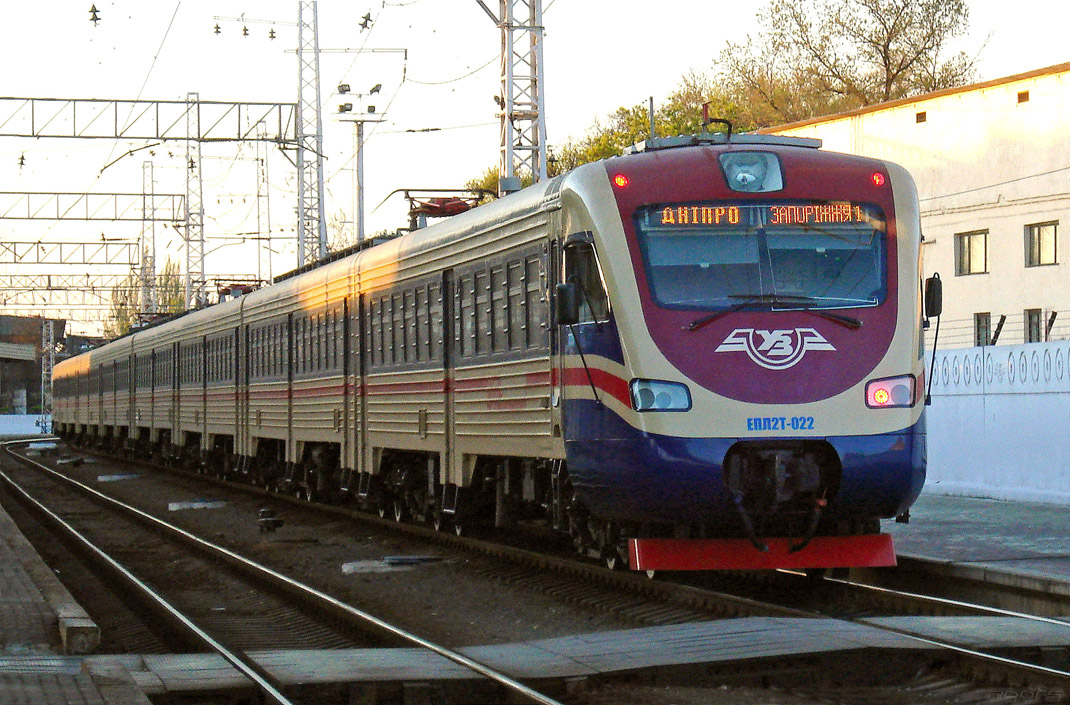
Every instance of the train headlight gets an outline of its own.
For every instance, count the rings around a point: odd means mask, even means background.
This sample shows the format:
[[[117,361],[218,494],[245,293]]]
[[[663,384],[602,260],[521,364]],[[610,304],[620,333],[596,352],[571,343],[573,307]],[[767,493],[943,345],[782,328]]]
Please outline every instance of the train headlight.
[[[870,408],[903,408],[912,407],[916,401],[916,378],[912,375],[900,376],[870,381],[866,387],[866,405]]]
[[[784,188],[783,176],[780,164],[776,156],[772,153],[755,151],[726,152],[718,156],[720,164],[730,189],[741,192],[759,193],[780,191]]]
[[[633,408],[637,411],[688,411],[691,407],[691,399],[689,390],[686,385],[674,382],[640,379],[633,379],[630,384],[631,397]]]

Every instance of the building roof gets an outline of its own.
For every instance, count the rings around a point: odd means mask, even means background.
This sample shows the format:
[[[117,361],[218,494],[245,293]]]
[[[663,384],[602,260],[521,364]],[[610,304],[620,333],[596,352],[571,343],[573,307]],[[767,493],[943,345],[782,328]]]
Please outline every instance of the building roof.
[[[1070,62],[1067,62],[1018,74],[973,84],[955,87],[908,97],[842,112],[756,130],[760,133],[776,133],[875,112],[950,95],[987,89],[997,86],[1047,75],[1070,72]]]
[[[34,361],[36,358],[36,353],[34,345],[0,342],[0,359],[9,360]]]

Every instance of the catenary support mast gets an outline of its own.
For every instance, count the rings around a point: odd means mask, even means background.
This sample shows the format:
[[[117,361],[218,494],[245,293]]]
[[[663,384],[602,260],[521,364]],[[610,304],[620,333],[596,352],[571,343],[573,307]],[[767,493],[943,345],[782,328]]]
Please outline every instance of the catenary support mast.
[[[299,4],[298,38],[299,94],[297,113],[298,140],[296,160],[298,176],[298,266],[313,263],[327,254],[327,239],[323,195],[323,136],[321,112],[317,2],[302,0]]]
[[[203,187],[201,167],[201,141],[192,136],[200,134],[200,117],[199,94],[191,91],[187,96],[188,108],[186,112],[187,124],[186,159],[186,220],[185,229],[186,263],[185,298],[187,308],[198,308],[207,305],[204,258],[205,254],[204,228]]]
[[[499,98],[501,133],[501,149],[499,171],[499,191],[503,193],[519,189],[521,176],[529,173],[535,182],[547,178],[545,111],[543,88],[543,35],[542,0],[500,0],[500,16],[496,16],[482,0],[476,0],[502,32],[501,63],[501,94]]]

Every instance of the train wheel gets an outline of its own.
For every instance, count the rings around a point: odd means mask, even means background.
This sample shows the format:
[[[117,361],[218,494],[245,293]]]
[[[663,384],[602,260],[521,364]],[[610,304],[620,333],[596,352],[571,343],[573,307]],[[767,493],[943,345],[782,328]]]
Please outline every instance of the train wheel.
[[[646,570],[645,572],[647,579],[654,580],[658,578],[658,574],[656,570]]]
[[[444,514],[439,510],[433,510],[432,513],[431,523],[434,530],[440,532],[445,530],[447,523]]]
[[[393,514],[395,522],[402,523],[406,518],[406,513],[404,504],[402,500],[399,498],[394,500],[393,505]]]
[[[614,551],[606,553],[604,557],[604,561],[607,568],[612,571],[623,570],[625,566],[625,563],[621,557]]]
[[[387,506],[380,502],[377,506],[377,513],[380,518],[386,518],[387,512]]]
[[[465,525],[459,522],[455,521],[453,527],[455,535],[459,537],[466,535],[468,533],[467,528]]]

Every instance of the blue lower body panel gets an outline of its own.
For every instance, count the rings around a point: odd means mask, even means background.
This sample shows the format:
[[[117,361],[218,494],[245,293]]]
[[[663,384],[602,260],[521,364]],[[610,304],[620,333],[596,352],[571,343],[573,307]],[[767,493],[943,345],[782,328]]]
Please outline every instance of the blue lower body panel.
[[[628,521],[736,523],[735,513],[723,488],[722,470],[726,454],[738,441],[757,440],[742,438],[681,438],[645,433],[632,427],[604,407],[593,408],[594,402],[571,401],[566,408],[565,442],[569,476],[584,504],[596,515]],[[820,439],[828,442],[838,454],[841,465],[840,487],[825,513],[830,518],[852,519],[895,516],[908,509],[920,493],[925,477],[924,416],[915,426],[892,433],[863,436],[831,436]],[[764,437],[760,441],[800,440],[787,435],[780,439]],[[589,423],[570,423],[579,417]],[[591,424],[592,417],[602,417]]]

